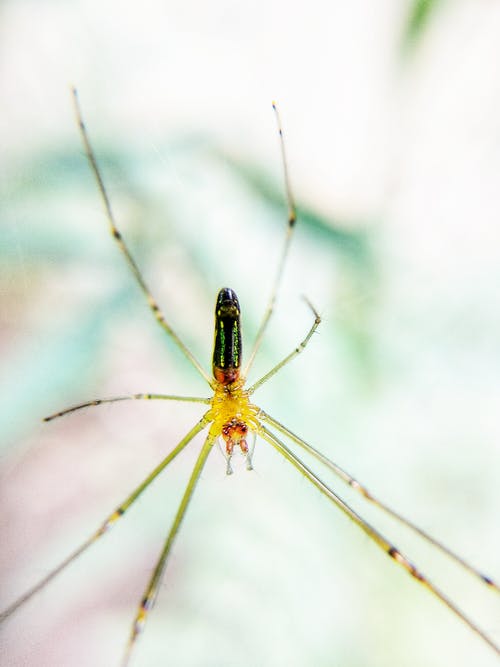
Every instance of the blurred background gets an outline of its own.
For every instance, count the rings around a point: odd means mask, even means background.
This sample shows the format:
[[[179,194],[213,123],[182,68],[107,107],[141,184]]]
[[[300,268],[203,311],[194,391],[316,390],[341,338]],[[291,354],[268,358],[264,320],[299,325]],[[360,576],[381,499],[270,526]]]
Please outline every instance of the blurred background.
[[[4,0],[0,9],[1,172],[0,288],[1,402],[1,607],[5,607],[83,541],[200,418],[201,406],[140,402],[100,406],[42,425],[43,416],[88,399],[146,391],[206,396],[207,387],[157,326],[109,233],[101,201],[82,149],[69,89],[75,85],[121,231],[171,324],[209,371],[215,296],[222,285],[234,288],[241,299],[247,352],[265,308],[283,240],[286,218],[278,140],[271,100],[280,105],[299,220],[276,312],[250,378],[255,380],[297,345],[312,322],[301,295],[308,295],[324,319],[306,352],[254,395],[258,404],[363,481],[373,492],[488,573],[498,578],[499,517],[500,153],[500,5],[490,0],[395,0],[303,3],[148,0],[141,2]],[[497,656],[443,606],[397,567],[266,444],[257,441],[252,474],[239,457],[229,478],[220,452],[212,452],[174,548],[154,612],[139,643],[133,664],[139,667],[401,666],[493,666]],[[135,611],[157,558],[201,443],[196,439],[147,492],[112,532],[1,627],[1,663],[12,667],[113,666],[119,663]],[[325,473],[323,477],[430,575],[486,631],[500,643],[500,615],[496,596],[401,528],[373,511]]]

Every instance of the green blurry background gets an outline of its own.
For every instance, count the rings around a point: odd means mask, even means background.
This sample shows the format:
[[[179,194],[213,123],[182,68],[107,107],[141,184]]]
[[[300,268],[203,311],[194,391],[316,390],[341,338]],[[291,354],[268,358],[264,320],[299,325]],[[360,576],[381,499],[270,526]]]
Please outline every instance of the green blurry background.
[[[324,320],[306,352],[254,396],[257,403],[366,483],[371,490],[489,573],[498,577],[499,513],[500,155],[500,5],[478,1],[282,2],[34,2],[10,0],[0,7],[1,185],[0,275],[1,305],[1,527],[2,607],[43,576],[98,525],[200,417],[199,406],[135,402],[90,409],[45,425],[41,417],[86,399],[145,391],[207,395],[206,386],[157,327],[109,234],[101,202],[80,145],[69,89],[75,85],[121,229],[168,319],[209,369],[216,292],[225,285],[235,288],[243,305],[246,349],[250,348],[274,277],[286,220],[278,142],[271,100],[279,101],[300,219],[276,313],[252,374],[255,380],[301,341],[312,319],[300,295],[308,295]],[[214,449],[173,551],[157,605],[138,647],[134,664],[141,667],[399,666],[496,665],[494,653],[381,553],[264,443],[257,442],[253,474],[237,459],[233,477],[226,477],[223,457]],[[137,604],[151,572],[200,445],[197,440],[176,460],[116,529],[2,627],[1,662],[11,666],[111,666],[119,662]],[[387,533],[499,642],[500,614],[495,596],[333,482],[335,488]]]

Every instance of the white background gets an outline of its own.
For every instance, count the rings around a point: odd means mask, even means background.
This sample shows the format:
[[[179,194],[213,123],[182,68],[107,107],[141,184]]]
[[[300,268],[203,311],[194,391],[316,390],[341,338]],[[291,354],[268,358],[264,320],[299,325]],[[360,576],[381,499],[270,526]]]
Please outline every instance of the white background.
[[[77,369],[71,388],[52,379],[63,373],[56,346],[111,293],[136,290],[107,232],[101,204],[84,163],[81,179],[54,190],[59,174],[27,168],[31,159],[51,152],[84,161],[68,88],[76,84],[96,150],[122,156],[108,180],[111,198],[157,296],[172,321],[204,363],[210,359],[213,300],[223,283],[235,288],[254,322],[265,305],[282,237],[279,224],[201,150],[207,143],[225,154],[259,165],[279,185],[281,172],[271,100],[280,102],[295,194],[298,202],[347,229],[369,231],[377,277],[354,295],[346,289],[339,258],[299,223],[278,313],[263,354],[262,372],[298,344],[311,319],[299,296],[307,293],[325,318],[305,355],[256,396],[263,407],[363,480],[373,491],[492,575],[498,576],[498,515],[500,207],[500,5],[484,0],[441,3],[412,49],[402,47],[410,5],[396,0],[344,2],[18,2],[3,2],[0,31],[2,184],[8,205],[2,226],[3,400],[9,435],[2,456],[2,607],[31,585],[81,542],[171,448],[200,415],[195,406],[125,404],[91,410],[42,426],[39,417],[86,398],[148,390],[205,395],[203,385],[162,338],[138,295],[130,312],[100,314],[101,345],[91,369]],[[214,450],[175,546],[157,604],[135,654],[136,666],[350,666],[495,665],[495,655],[442,605],[395,566],[263,443],[258,442],[253,475],[237,464],[234,476],[226,478],[223,458]],[[13,666],[118,665],[134,615],[200,444],[193,444],[111,534],[2,627],[2,663]],[[385,520],[381,525],[499,643],[500,615],[495,596]],[[369,342],[371,371],[359,367],[338,331],[359,307]],[[194,136],[194,157],[167,147]],[[26,359],[45,359],[49,345],[56,348],[43,373]],[[32,193],[27,201],[15,193],[20,185]],[[141,238],[150,234],[149,251],[141,253]]]

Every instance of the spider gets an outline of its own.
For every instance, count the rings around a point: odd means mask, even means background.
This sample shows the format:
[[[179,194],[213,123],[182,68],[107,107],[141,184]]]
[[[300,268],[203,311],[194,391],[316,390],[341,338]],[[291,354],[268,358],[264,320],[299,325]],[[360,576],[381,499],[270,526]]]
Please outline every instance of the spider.
[[[497,593],[500,586],[437,540],[381,501],[348,472],[329,459],[253,402],[254,393],[306,349],[321,322],[320,315],[307,298],[306,302],[312,314],[312,323],[304,339],[279,362],[249,387],[246,380],[264,336],[274,309],[297,219],[296,209],[290,184],[281,120],[277,108],[273,102],[279,135],[288,213],[285,239],[267,307],[246,365],[241,362],[243,358],[239,300],[233,289],[224,286],[217,294],[215,310],[215,336],[212,361],[212,376],[208,374],[166,319],[152,294],[117,225],[94,151],[91,145],[75,88],[73,94],[76,115],[86,155],[103,201],[111,235],[124,257],[158,324],[185,356],[213,392],[210,397],[183,396],[154,393],[139,393],[92,400],[64,409],[45,418],[47,422],[88,407],[129,400],[151,400],[198,403],[205,406],[205,413],[172,450],[128,496],[111,512],[91,535],[40,581],[1,613],[0,620],[3,621],[34,596],[111,529],[166,467],[203,431],[207,432],[155,567],[136,611],[122,661],[122,667],[127,667],[133,658],[138,638],[143,631],[159,590],[171,551],[208,456],[216,444],[220,445],[226,460],[226,474],[232,474],[232,459],[236,450],[245,456],[247,469],[252,470],[252,457],[256,437],[268,443],[308,481],[367,535],[381,550],[440,601],[499,656],[500,647],[450,599],[391,541],[358,514],[339,496],[286,444],[287,440],[314,458],[367,501],[405,525],[474,575]]]

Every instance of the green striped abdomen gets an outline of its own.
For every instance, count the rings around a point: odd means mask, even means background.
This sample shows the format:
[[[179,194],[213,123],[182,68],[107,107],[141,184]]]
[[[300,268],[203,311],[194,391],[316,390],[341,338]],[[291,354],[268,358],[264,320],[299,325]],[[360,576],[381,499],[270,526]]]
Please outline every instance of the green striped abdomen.
[[[215,311],[215,336],[213,358],[213,374],[215,379],[223,385],[231,384],[239,378],[241,362],[241,339],[240,308],[238,299],[234,291],[229,288],[222,288],[219,292],[217,299]]]

